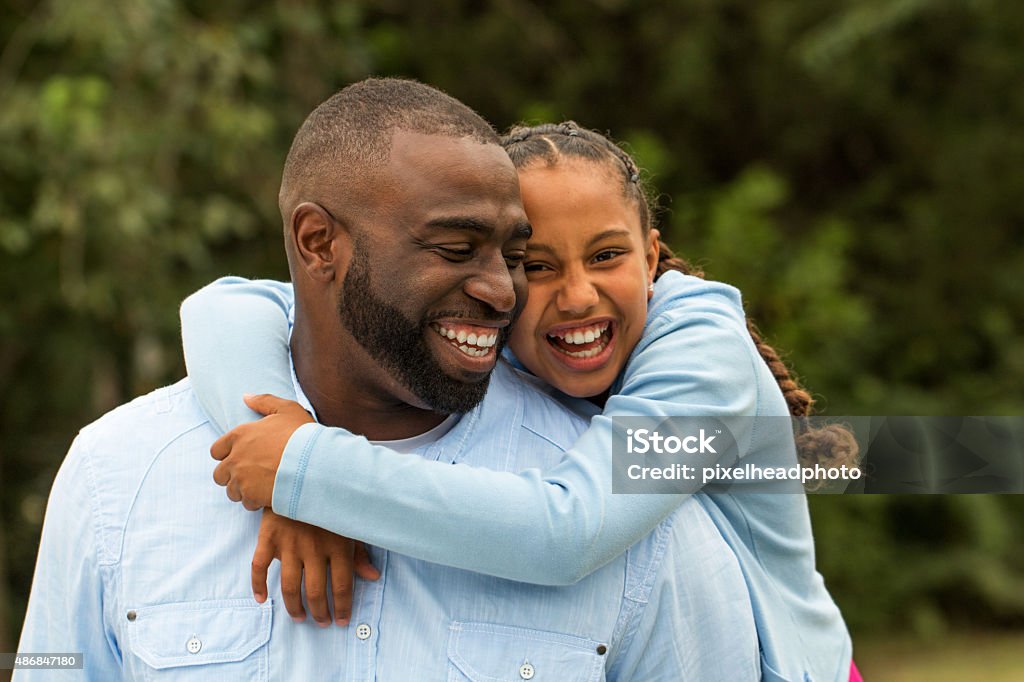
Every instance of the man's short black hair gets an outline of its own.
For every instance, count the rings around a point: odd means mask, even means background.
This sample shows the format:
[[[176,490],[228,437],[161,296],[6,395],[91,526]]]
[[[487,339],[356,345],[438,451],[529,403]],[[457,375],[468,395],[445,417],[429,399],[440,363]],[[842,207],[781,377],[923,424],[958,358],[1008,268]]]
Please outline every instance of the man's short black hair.
[[[279,197],[279,204],[286,227],[295,206],[302,201],[313,201],[330,205],[330,197],[348,188],[358,188],[388,161],[393,134],[398,130],[423,134],[470,138],[480,142],[498,144],[499,140],[493,128],[469,107],[436,88],[411,80],[391,78],[372,78],[349,85],[319,105],[307,118],[295,136],[285,163]]]

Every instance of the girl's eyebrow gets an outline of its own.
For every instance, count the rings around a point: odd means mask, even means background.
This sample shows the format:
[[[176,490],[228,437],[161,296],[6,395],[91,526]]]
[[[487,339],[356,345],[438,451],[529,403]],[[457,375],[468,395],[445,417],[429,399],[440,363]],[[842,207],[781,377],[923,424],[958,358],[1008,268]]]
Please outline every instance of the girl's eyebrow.
[[[610,237],[629,237],[630,233],[629,230],[618,228],[610,228],[595,235],[587,242],[586,246],[590,247],[604,239]]]
[[[551,246],[541,243],[536,242],[531,238],[527,243],[527,251],[541,251],[553,256],[557,256],[556,250]]]
[[[624,237],[628,238],[630,235],[630,231],[622,228],[610,228],[595,235],[587,241],[585,247],[589,248],[604,239],[611,237]],[[557,251],[551,246],[531,240],[527,243],[527,250],[531,251],[535,250],[544,252],[557,257]]]

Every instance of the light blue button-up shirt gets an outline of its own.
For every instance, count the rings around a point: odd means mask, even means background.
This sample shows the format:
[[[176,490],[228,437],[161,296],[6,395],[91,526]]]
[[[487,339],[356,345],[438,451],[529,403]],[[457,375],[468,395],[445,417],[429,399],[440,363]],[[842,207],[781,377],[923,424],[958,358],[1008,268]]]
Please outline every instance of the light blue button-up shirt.
[[[58,475],[49,502],[29,607],[19,648],[20,652],[82,651],[87,679],[356,680],[590,681],[609,680],[732,682],[760,679],[758,643],[747,589],[736,558],[699,502],[689,500],[622,556],[570,587],[536,586],[455,569],[373,548],[371,557],[383,576],[376,582],[356,581],[351,627],[320,627],[292,622],[279,599],[259,606],[250,595],[250,564],[260,517],[229,501],[211,479],[215,463],[207,452],[217,435],[185,380],[120,407],[81,431]],[[495,370],[487,397],[442,438],[420,450],[421,457],[505,470],[553,466],[587,424],[523,381],[503,363]],[[15,679],[52,678],[55,672],[19,671]],[[270,572],[270,595],[280,593],[277,563]],[[69,671],[67,677],[82,679],[81,671]]]
[[[613,416],[683,416],[762,417],[730,421],[745,462],[771,467],[796,465],[796,452],[787,419],[779,429],[779,417],[790,414],[780,388],[749,337],[740,292],[728,285],[669,272],[657,280],[643,333],[603,410],[556,466],[511,473],[464,466],[440,466],[426,458],[407,458],[342,430],[306,424],[293,434],[283,454],[274,489],[274,509],[280,514],[425,560],[515,580],[545,585],[571,585],[614,558],[679,506],[685,495],[613,494],[611,439]],[[737,482],[727,490],[696,497],[737,556],[746,578],[757,627],[765,679],[782,682],[847,682],[852,645],[843,619],[815,568],[814,545],[805,495],[748,492]],[[186,360],[193,373],[198,398],[223,430],[258,417],[238,399],[244,392],[296,396],[288,362],[288,333],[293,294],[290,283],[224,278],[193,295],[181,307]]]

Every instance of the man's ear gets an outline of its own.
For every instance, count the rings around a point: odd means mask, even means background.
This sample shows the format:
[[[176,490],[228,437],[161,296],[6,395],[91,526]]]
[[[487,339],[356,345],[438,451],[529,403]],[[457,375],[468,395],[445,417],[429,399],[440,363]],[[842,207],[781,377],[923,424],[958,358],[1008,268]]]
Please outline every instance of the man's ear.
[[[303,202],[296,206],[292,213],[290,227],[290,236],[297,261],[303,271],[316,281],[327,282],[334,279],[343,263],[342,248],[339,244],[339,237],[343,237],[346,232],[344,226],[337,221],[321,206],[312,202]]]

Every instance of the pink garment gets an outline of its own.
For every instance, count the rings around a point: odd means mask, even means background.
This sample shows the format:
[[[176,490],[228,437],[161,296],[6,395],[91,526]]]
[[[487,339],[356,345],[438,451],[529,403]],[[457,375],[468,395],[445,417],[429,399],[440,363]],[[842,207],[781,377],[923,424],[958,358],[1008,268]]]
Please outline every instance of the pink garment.
[[[862,677],[854,662],[851,660],[851,668],[850,673],[849,682],[864,682]]]

